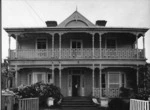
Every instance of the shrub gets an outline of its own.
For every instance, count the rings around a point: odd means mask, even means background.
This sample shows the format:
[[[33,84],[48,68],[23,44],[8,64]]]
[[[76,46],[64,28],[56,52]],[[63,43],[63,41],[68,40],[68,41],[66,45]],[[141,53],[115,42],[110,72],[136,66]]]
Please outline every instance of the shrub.
[[[47,84],[39,82],[37,83],[36,83],[32,85],[28,86],[24,86],[17,88],[13,89],[13,90],[16,94],[17,95],[21,98],[28,98],[39,97],[39,102],[40,106],[46,106],[47,101],[48,97],[53,97],[54,99],[54,104],[56,105],[59,100],[63,97],[61,93],[59,88],[51,84]]]
[[[138,92],[135,96],[136,99],[147,100],[148,100],[148,98],[150,94],[150,89],[141,89],[141,91],[138,91]]]
[[[129,103],[124,102],[123,99],[119,98],[115,98],[111,100],[108,104],[108,110],[129,110]]]
[[[134,91],[132,89],[128,88],[121,87],[120,90],[120,92],[119,96],[125,98],[133,98],[134,96]]]

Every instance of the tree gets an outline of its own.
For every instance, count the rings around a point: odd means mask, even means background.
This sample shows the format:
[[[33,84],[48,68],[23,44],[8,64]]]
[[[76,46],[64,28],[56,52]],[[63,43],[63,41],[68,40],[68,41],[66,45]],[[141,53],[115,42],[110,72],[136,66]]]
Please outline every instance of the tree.
[[[8,67],[8,62],[5,58],[4,63],[1,64],[2,69],[2,73],[1,78],[2,76],[1,80],[2,79],[1,81],[2,89],[4,89],[12,87],[12,81],[14,76],[13,72],[10,71]]]
[[[150,94],[150,88],[149,90],[150,84],[150,65],[149,64],[145,64],[147,65],[141,67],[139,73],[140,71],[140,83],[138,87],[138,91],[136,95],[134,96],[138,99],[147,100]]]

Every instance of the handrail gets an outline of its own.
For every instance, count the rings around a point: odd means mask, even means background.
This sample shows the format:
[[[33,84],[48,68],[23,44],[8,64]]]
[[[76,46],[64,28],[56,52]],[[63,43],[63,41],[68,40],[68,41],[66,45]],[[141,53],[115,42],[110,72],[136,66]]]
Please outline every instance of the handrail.
[[[10,50],[10,59],[59,59],[59,58],[64,59],[92,59],[90,58],[99,59],[137,59],[137,55],[138,57],[138,59],[144,59],[144,54],[142,49],[138,49],[138,56],[137,53],[137,49],[125,49],[127,48],[110,49],[102,48],[100,53],[100,49],[99,48],[95,48],[94,51],[94,55],[93,57],[92,48],[75,49],[67,48],[62,48],[61,51],[61,55],[59,49],[60,48],[54,48],[54,52],[52,56],[52,49],[20,49],[17,50],[17,58],[16,57],[16,50]],[[60,58],[59,54],[60,55],[62,56]]]

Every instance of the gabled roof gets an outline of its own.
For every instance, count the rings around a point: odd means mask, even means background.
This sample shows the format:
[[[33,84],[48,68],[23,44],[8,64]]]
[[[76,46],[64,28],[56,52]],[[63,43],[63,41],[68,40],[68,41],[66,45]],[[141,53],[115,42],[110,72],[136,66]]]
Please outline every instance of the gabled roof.
[[[77,11],[76,11],[61,23],[56,27],[60,27],[62,28],[65,27],[63,28],[68,27],[95,27],[95,25],[87,19]]]

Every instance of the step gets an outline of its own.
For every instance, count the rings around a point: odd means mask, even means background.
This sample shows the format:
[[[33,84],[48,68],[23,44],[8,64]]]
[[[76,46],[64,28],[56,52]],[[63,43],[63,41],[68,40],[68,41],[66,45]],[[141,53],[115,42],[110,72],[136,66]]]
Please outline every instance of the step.
[[[97,107],[94,105],[62,105],[62,107]]]
[[[86,97],[66,97],[62,100],[70,100],[68,101],[73,100],[80,100],[78,101],[82,100],[80,101],[92,100],[90,98]]]
[[[62,109],[60,110],[101,110],[99,108],[95,107],[62,107]]]
[[[96,107],[93,103],[92,101],[93,100],[88,97],[65,97],[62,101],[61,106],[64,107],[82,107],[80,108],[87,107]]]
[[[60,104],[63,105],[69,104],[72,105],[89,105],[93,103],[90,101],[70,101],[70,102],[68,101],[64,101]]]

